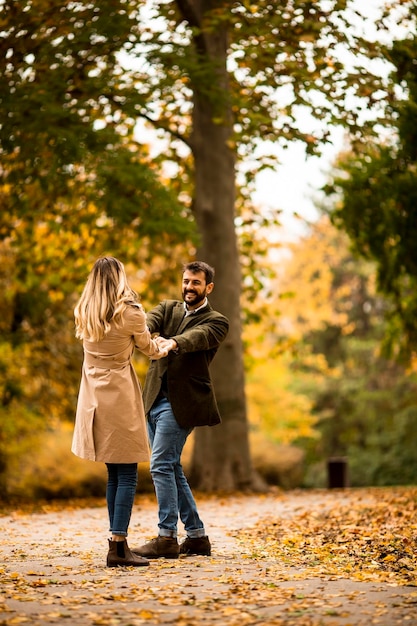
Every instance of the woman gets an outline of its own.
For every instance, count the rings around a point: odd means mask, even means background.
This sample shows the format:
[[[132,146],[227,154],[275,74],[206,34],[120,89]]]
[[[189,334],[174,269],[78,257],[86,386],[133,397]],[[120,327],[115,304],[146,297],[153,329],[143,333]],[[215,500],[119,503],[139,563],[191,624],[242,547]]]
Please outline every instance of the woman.
[[[106,494],[111,534],[107,559],[107,567],[150,565],[148,560],[131,552],[126,540],[137,484],[137,463],[149,460],[149,449],[141,388],[131,361],[135,346],[152,359],[158,359],[166,356],[169,350],[164,339],[153,340],[146,325],[145,313],[138,301],[137,295],[128,284],[123,264],[114,257],[102,257],[95,262],[79,301],[74,310],[77,337],[83,341],[84,358],[72,446],[72,452],[81,458],[105,463],[108,471]]]

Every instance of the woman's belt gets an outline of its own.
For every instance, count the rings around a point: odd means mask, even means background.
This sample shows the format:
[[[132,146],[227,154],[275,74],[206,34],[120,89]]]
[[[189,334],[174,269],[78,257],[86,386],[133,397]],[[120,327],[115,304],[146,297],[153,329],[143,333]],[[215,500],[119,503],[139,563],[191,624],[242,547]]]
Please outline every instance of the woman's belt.
[[[93,355],[86,352],[84,356],[84,362],[87,367],[95,367],[103,369],[122,369],[130,364],[130,359],[126,360],[120,361],[113,359],[107,359],[104,357],[98,357]]]

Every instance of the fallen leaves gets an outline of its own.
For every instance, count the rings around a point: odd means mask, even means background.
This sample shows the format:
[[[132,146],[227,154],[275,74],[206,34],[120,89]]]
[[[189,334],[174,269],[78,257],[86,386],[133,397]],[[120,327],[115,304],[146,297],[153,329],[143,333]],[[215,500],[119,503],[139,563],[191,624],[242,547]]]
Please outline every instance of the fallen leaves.
[[[199,498],[203,518],[208,520],[214,556],[183,558],[173,561],[155,560],[149,568],[105,568],[106,514],[104,508],[81,509],[71,505],[68,509],[51,506],[49,511],[21,513],[0,518],[0,531],[4,540],[0,547],[3,565],[0,569],[0,626],[29,623],[33,626],[59,625],[66,621],[82,626],[139,626],[157,624],[176,626],[261,626],[321,626],[389,624],[413,624],[412,617],[416,615],[417,593],[411,586],[415,584],[416,518],[417,489],[349,490],[342,492],[298,492],[266,496],[242,496]],[[140,503],[140,509],[135,511],[133,529],[142,539],[149,534],[156,517],[155,503]]]
[[[377,495],[378,499],[371,502],[363,501],[363,492],[358,491],[358,501],[353,500],[346,506],[331,506],[324,510],[305,511],[288,519],[270,518],[265,520],[262,526],[237,532],[234,536],[244,545],[251,548],[253,558],[265,558],[279,561],[283,564],[301,570],[301,575],[347,576],[356,580],[380,581],[404,585],[417,586],[417,489],[413,488],[373,490],[369,492]]]

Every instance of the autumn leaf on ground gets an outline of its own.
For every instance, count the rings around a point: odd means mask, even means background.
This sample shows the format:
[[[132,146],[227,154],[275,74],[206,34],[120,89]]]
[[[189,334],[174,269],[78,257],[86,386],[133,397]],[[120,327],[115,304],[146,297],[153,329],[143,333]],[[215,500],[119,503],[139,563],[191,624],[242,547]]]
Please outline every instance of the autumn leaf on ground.
[[[292,567],[306,568],[304,575],[328,575],[347,576],[354,579],[390,582],[402,585],[417,586],[417,562],[415,556],[417,552],[417,489],[411,488],[405,490],[381,490],[377,501],[367,501],[363,497],[354,504],[333,506],[323,511],[305,511],[288,519],[282,518],[268,518],[256,527],[234,534],[246,547],[250,547],[253,554],[263,558],[270,558]]]

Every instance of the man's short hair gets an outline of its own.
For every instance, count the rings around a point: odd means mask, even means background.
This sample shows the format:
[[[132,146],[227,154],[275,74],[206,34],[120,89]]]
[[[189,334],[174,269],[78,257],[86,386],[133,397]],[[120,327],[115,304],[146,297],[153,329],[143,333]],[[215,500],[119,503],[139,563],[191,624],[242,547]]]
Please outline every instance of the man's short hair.
[[[206,280],[206,284],[212,283],[214,280],[215,271],[213,267],[204,262],[200,261],[195,261],[188,263],[183,266],[183,272],[187,271],[187,270],[193,273],[204,272]]]

